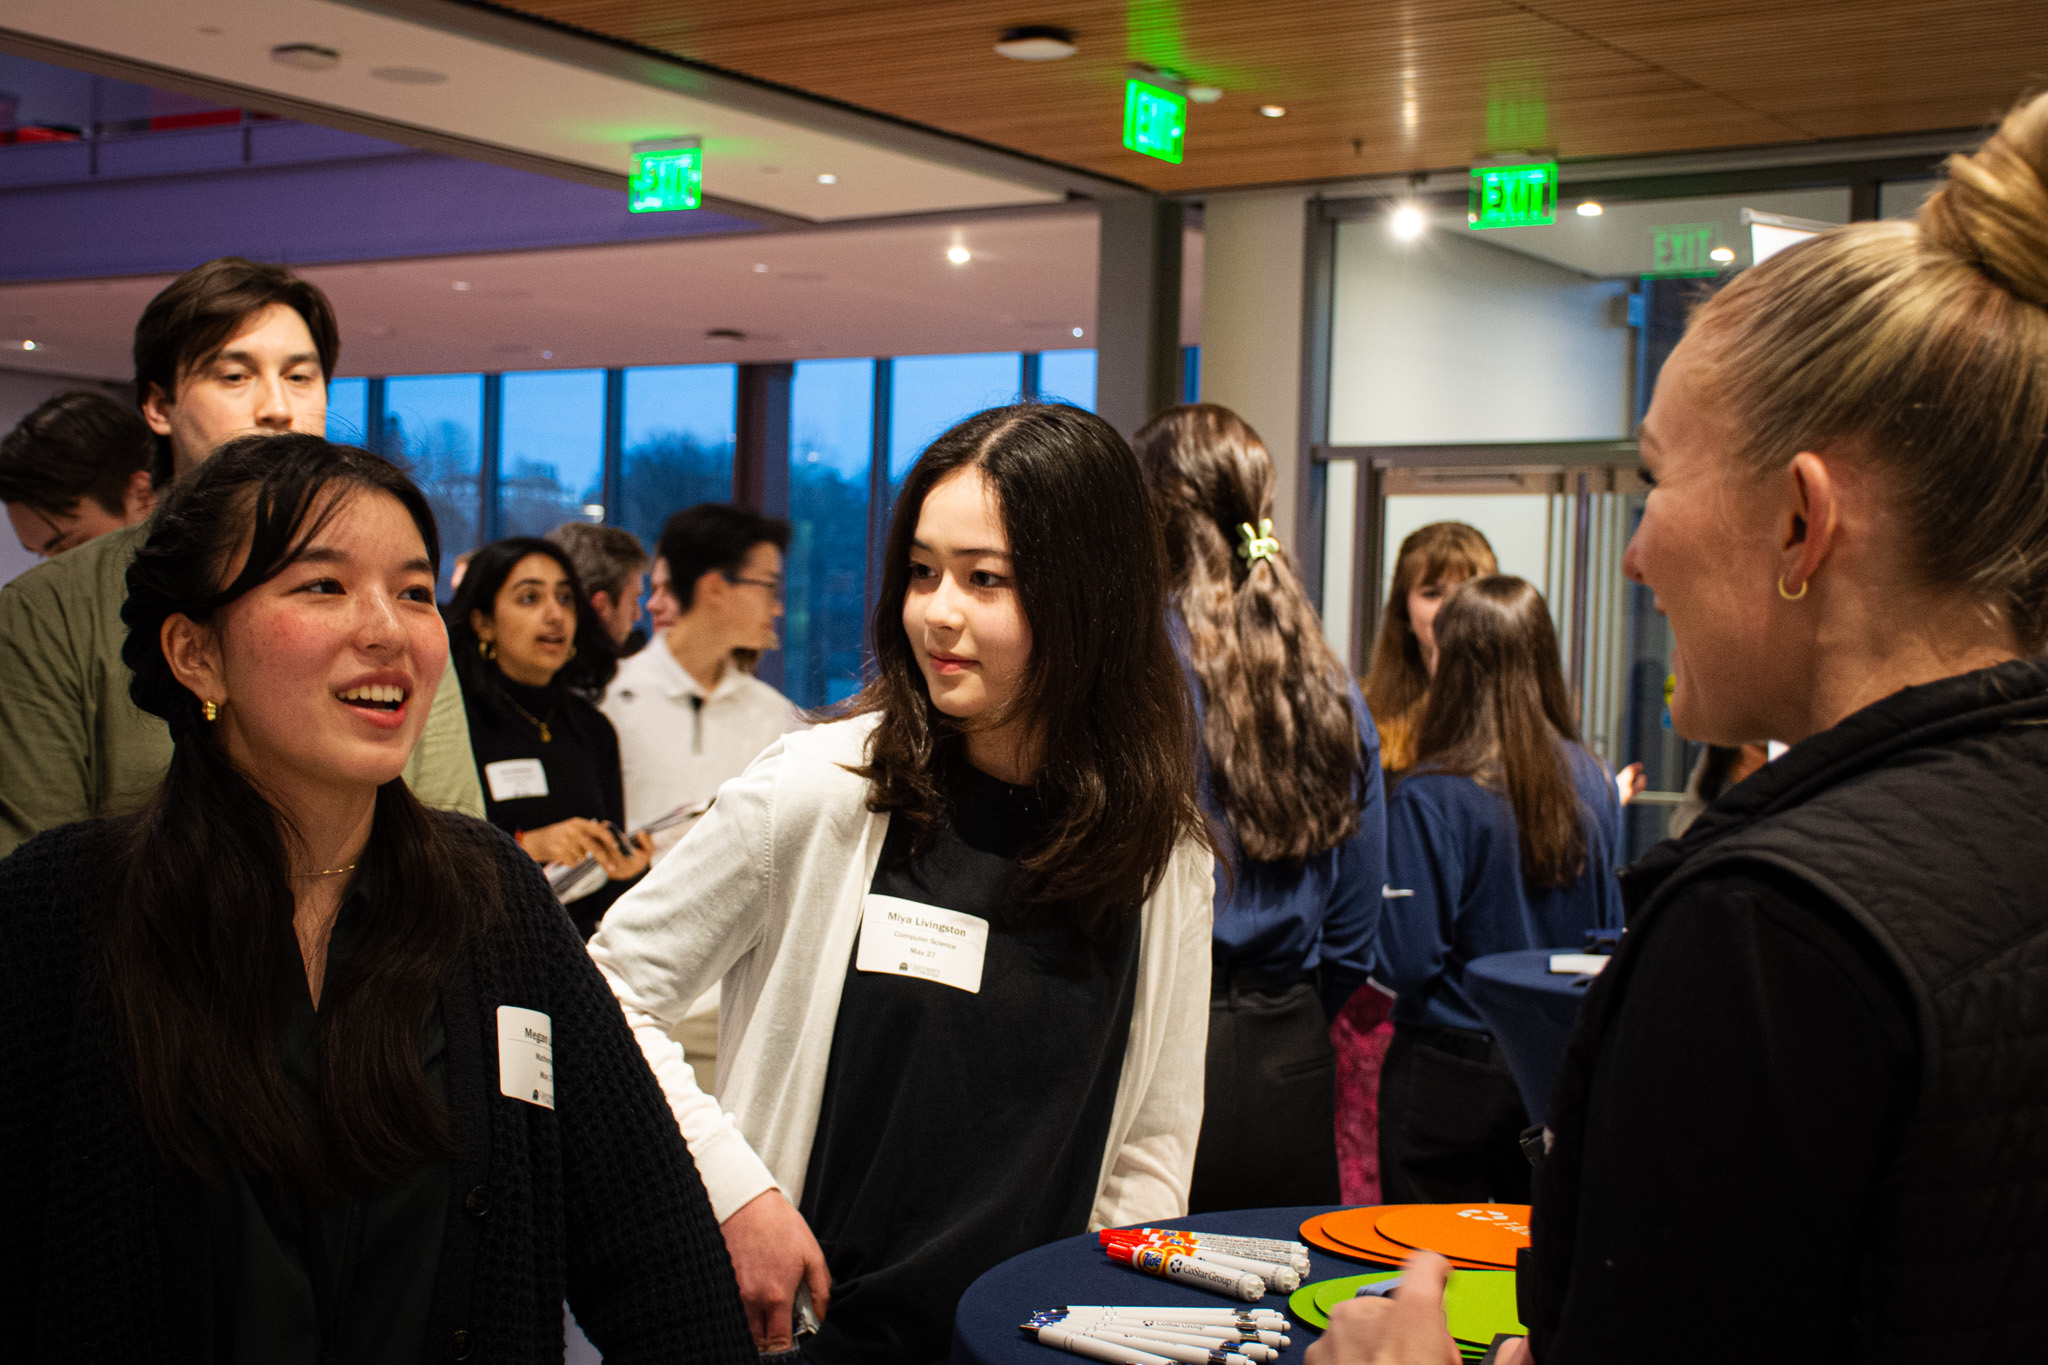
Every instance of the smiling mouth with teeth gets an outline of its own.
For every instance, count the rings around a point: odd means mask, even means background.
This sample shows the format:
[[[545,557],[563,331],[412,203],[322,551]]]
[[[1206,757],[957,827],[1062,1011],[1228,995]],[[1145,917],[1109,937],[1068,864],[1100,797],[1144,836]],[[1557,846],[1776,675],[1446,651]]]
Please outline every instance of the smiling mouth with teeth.
[[[374,709],[395,710],[403,703],[406,694],[403,688],[386,685],[377,685],[354,688],[338,695],[340,700],[350,704],[367,706]]]

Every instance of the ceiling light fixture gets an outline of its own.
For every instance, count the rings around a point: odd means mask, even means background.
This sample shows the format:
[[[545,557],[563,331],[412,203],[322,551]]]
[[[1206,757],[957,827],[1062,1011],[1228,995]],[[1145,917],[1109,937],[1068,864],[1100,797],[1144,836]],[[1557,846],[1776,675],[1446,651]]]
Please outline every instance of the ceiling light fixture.
[[[1084,336],[1084,329],[1080,327],[1073,327],[1072,336],[1078,339]]]
[[[769,273],[769,266],[764,263],[757,263],[752,266],[752,273]]]
[[[837,183],[837,175],[829,173],[822,173],[817,176],[817,182],[824,185],[832,185]]]
[[[38,344],[32,340],[23,340],[19,344],[21,350],[26,351],[34,351],[38,349]]]
[[[550,360],[553,358],[553,354],[552,350],[543,350],[541,353],[542,358],[546,360]]]
[[[1191,102],[1199,104],[1212,104],[1221,100],[1225,93],[1221,88],[1208,85],[1193,85],[1186,90],[1187,97]]]
[[[369,74],[374,78],[393,83],[411,85],[431,85],[445,82],[448,78],[445,72],[420,67],[404,66],[385,66],[372,69]]]
[[[1400,205],[1390,217],[1390,230],[1397,239],[1411,241],[1419,237],[1426,227],[1426,219],[1422,209],[1418,204],[1410,202]]]
[[[468,282],[462,281],[452,282],[452,290],[459,292],[465,292],[469,290],[471,286]]]
[[[1724,246],[1715,248],[1709,252],[1709,259],[1724,264],[1732,262],[1736,259],[1736,252],[1732,249]]]
[[[963,265],[970,261],[971,257],[970,251],[962,245],[956,244],[948,249],[946,255],[948,260],[956,265]]]
[[[1010,28],[1004,31],[994,48],[997,54],[1010,59],[1036,62],[1057,60],[1072,56],[1077,50],[1071,31],[1062,27],[1033,25]]]
[[[1281,118],[1287,113],[1286,107],[1276,104],[1267,104],[1260,106],[1259,112],[1269,118]]]
[[[270,52],[271,59],[277,63],[310,72],[322,72],[334,69],[340,64],[340,54],[334,49],[310,43],[292,43],[274,46]]]
[[[1604,213],[1604,208],[1598,201],[1588,200],[1580,203],[1576,208],[1576,213],[1583,217],[1598,217]]]

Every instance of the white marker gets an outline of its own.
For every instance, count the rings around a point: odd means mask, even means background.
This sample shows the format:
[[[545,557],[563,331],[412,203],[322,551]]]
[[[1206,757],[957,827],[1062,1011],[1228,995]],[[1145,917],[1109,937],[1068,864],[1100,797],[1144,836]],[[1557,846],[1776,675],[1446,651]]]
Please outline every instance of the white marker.
[[[1205,1262],[1192,1255],[1149,1246],[1113,1246],[1106,1248],[1108,1255],[1146,1273],[1162,1276],[1177,1282],[1254,1303],[1267,1292],[1265,1283],[1258,1276]]]
[[[1082,1328],[1088,1334],[1152,1339],[1188,1346],[1201,1347],[1213,1352],[1235,1353],[1249,1361],[1262,1363],[1272,1360],[1278,1353],[1276,1349],[1257,1340],[1245,1340],[1234,1335],[1226,1336],[1110,1318]]]
[[[1193,1244],[1198,1250],[1214,1250],[1236,1255],[1290,1265],[1304,1276],[1310,1270],[1309,1249],[1302,1243],[1272,1239],[1240,1237],[1180,1229],[1106,1229],[1097,1235],[1105,1245],[1114,1240],[1167,1240]]]
[[[1194,1253],[1202,1260],[1258,1275],[1266,1284],[1269,1290],[1284,1293],[1291,1293],[1301,1285],[1300,1275],[1292,1266],[1280,1264],[1273,1261],[1232,1254],[1198,1244]]]
[[[1175,1320],[1227,1324],[1256,1321],[1260,1327],[1283,1332],[1292,1328],[1291,1322],[1277,1310],[1262,1308],[1221,1308],[1161,1306],[1067,1305],[1058,1310],[1070,1314],[1088,1313],[1101,1314],[1135,1314],[1160,1321]]]
[[[1139,1349],[1125,1343],[1100,1339],[1050,1324],[1036,1326],[1026,1325],[1024,1330],[1034,1335],[1039,1342],[1078,1355],[1119,1365],[1178,1365],[1167,1357]]]
[[[1103,1325],[1088,1330],[1082,1334],[1100,1340],[1108,1340],[1163,1356],[1186,1365],[1250,1365],[1249,1357],[1214,1343],[1195,1344],[1171,1341],[1155,1335],[1133,1331],[1115,1331],[1112,1325]]]
[[[1039,1315],[1043,1321],[1060,1321],[1069,1326],[1102,1323],[1128,1324],[1132,1327],[1194,1335],[1210,1340],[1276,1349],[1288,1345],[1291,1339],[1283,1333],[1242,1319],[1229,1322],[1208,1321],[1165,1315],[1174,1310],[1132,1307],[1119,1310],[1105,1309],[1077,1309]]]

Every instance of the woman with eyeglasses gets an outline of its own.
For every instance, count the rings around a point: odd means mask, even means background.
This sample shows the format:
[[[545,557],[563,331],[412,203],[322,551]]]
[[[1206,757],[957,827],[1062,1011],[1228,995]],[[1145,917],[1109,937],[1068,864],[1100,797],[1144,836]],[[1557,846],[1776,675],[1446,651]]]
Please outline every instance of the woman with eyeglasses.
[[[577,896],[575,885],[565,886],[571,916],[586,939],[617,896],[646,870],[652,857],[651,839],[627,837],[618,735],[595,703],[618,666],[608,633],[581,590],[565,551],[544,539],[519,537],[488,544],[474,555],[449,613],[454,669],[463,689],[473,751],[483,785],[487,820],[512,834],[535,861],[560,868],[595,861],[582,883],[597,887]]]

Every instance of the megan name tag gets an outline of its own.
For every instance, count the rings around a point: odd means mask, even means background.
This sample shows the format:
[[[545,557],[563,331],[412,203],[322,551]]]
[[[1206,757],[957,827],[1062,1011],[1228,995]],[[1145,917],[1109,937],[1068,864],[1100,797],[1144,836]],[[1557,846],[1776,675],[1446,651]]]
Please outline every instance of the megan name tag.
[[[547,777],[542,761],[538,757],[498,761],[484,765],[483,771],[493,800],[500,802],[524,798],[548,796],[549,792]]]
[[[496,1010],[501,1094],[552,1110],[554,1106],[554,1089],[550,1016],[539,1011],[509,1006],[501,1006]]]
[[[869,894],[866,898],[855,965],[858,970],[915,977],[973,993],[979,992],[989,930],[987,921],[974,916],[886,895]]]

